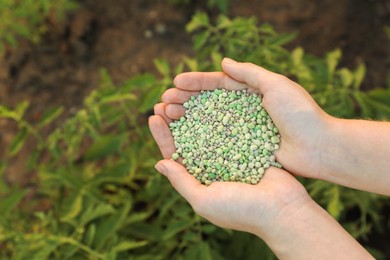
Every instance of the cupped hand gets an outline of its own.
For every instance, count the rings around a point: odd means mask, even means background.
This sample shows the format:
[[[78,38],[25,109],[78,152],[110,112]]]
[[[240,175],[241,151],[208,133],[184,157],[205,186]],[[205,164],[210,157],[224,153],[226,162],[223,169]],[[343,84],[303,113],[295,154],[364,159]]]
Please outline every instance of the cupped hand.
[[[290,174],[283,170],[272,167],[266,170],[266,173],[258,185],[254,185],[232,182],[215,182],[208,186],[203,185],[186,171],[184,167],[179,163],[170,159],[175,150],[173,138],[168,125],[171,121],[179,118],[184,114],[185,110],[182,104],[193,95],[197,95],[203,89],[227,88],[233,90],[248,88],[246,83],[239,82],[219,72],[210,73],[192,73],[179,75],[174,82],[179,87],[167,90],[162,97],[163,103],[156,104],[154,108],[155,115],[150,117],[149,124],[152,134],[158,145],[165,159],[156,164],[156,169],[167,177],[175,189],[189,202],[196,212],[218,226],[254,233],[263,238],[271,233],[275,233],[278,225],[274,224],[282,221],[290,216],[285,212],[297,210],[312,201],[303,186]]]
[[[165,111],[164,115],[160,114],[168,122],[173,119],[177,119],[184,115],[185,110],[182,105],[192,95],[196,95],[202,90],[211,90],[219,88],[224,88],[230,90],[238,90],[247,89],[251,92],[260,93],[263,97],[263,105],[281,132],[281,148],[275,152],[276,157],[286,170],[296,175],[314,178],[321,178],[321,149],[327,141],[330,124],[332,118],[324,112],[301,86],[282,75],[267,70],[251,63],[242,63],[226,58],[222,61],[223,72],[193,72],[183,73],[177,76],[174,81],[176,88],[167,90],[162,97],[163,103],[159,104],[157,110]]]
[[[239,63],[225,58],[222,64],[224,72],[191,72],[178,75],[174,82],[177,88],[167,90],[163,95],[161,103],[155,105],[155,115],[150,117],[149,124],[152,133],[165,159],[156,164],[156,169],[168,178],[173,186],[191,205],[196,212],[218,226],[253,233],[264,239],[276,254],[281,258],[289,258],[306,259],[317,255],[322,258],[330,258],[327,256],[351,256],[351,254],[369,256],[365,250],[333,219],[311,199],[303,186],[288,172],[309,177],[319,177],[321,161],[320,148],[328,138],[326,134],[332,118],[322,111],[310,96],[302,87],[283,76],[269,71],[250,63]],[[254,185],[232,182],[214,182],[209,186],[202,185],[196,178],[189,174],[180,163],[169,159],[175,151],[174,142],[168,124],[173,120],[178,119],[186,112],[182,104],[194,95],[198,95],[201,90],[211,90],[222,88],[230,90],[238,90],[247,89],[251,92],[257,92],[263,96],[263,104],[281,133],[280,149],[275,153],[277,160],[290,172],[272,167],[267,169],[264,176],[258,184]]]
[[[156,164],[156,169],[168,178],[172,185],[190,204],[198,214],[218,226],[253,233],[264,239],[268,237],[274,237],[277,232],[278,223],[283,222],[287,222],[291,215],[286,212],[292,212],[299,211],[300,208],[313,202],[302,185],[289,173],[281,169],[270,167],[264,176],[258,184],[254,185],[235,182],[214,182],[208,186],[203,185],[194,177],[179,163],[173,160],[168,159],[175,150],[173,140],[167,123],[173,120],[163,111],[170,109],[164,104],[157,104],[155,107],[155,115],[149,118],[149,125],[152,133],[165,159]]]

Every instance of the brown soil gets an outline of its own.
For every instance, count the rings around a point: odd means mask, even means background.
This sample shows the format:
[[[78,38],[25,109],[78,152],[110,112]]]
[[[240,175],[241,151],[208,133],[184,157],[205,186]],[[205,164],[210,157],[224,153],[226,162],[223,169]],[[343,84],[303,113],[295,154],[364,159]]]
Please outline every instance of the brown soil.
[[[61,105],[65,107],[68,114],[74,113],[82,104],[83,97],[98,84],[100,68],[106,68],[114,80],[119,83],[140,72],[155,72],[153,58],[166,58],[172,64],[177,63],[184,54],[191,54],[191,37],[185,33],[184,25],[188,22],[195,10],[203,8],[206,1],[193,1],[192,5],[174,6],[163,0],[154,1],[136,0],[83,0],[79,10],[67,16],[64,22],[58,20],[54,17],[47,19],[49,30],[37,46],[23,41],[18,48],[7,52],[0,62],[0,104],[13,105],[27,99],[32,105],[28,113],[30,120],[38,120],[43,111],[50,107]],[[390,2],[386,0],[294,0],[253,0],[245,1],[231,0],[229,16],[256,16],[260,22],[270,23],[280,32],[299,31],[297,39],[289,45],[289,49],[300,45],[309,53],[322,56],[328,51],[340,47],[344,54],[341,65],[352,68],[362,61],[367,65],[368,74],[363,84],[364,89],[385,86],[390,69],[390,42],[384,31],[384,25],[390,25]],[[14,125],[0,120],[0,147],[5,147],[14,136]],[[15,163],[12,172],[9,176],[11,182],[18,182],[25,177],[19,169],[19,163]],[[3,155],[4,149],[0,149],[0,159]]]
[[[191,53],[191,38],[185,33],[184,26],[196,9],[204,6],[204,1],[196,1],[201,3],[184,6],[175,6],[165,3],[168,1],[118,0],[109,1],[99,0],[85,0],[78,12],[69,15],[64,23],[53,18],[49,20],[49,30],[39,45],[34,46],[23,42],[18,49],[10,51],[1,63],[0,82],[0,103],[12,105],[27,98],[33,104],[31,113],[39,115],[47,106],[63,105],[72,111],[72,107],[80,105],[84,95],[98,84],[99,68],[107,68],[115,81],[120,82],[139,72],[154,71],[153,59],[157,57],[167,58],[173,65],[185,54]],[[280,32],[299,31],[299,36],[289,47],[300,46],[312,54],[321,55],[338,47],[342,48],[344,55],[342,64],[352,68],[360,61],[366,62],[368,73],[364,87],[369,88],[385,85],[386,75],[390,68],[390,54],[389,41],[383,30],[385,24],[390,24],[390,5],[389,1],[335,0],[313,1],[307,0],[287,1],[257,0],[245,1],[231,0],[230,15],[257,16],[260,22],[270,23]]]

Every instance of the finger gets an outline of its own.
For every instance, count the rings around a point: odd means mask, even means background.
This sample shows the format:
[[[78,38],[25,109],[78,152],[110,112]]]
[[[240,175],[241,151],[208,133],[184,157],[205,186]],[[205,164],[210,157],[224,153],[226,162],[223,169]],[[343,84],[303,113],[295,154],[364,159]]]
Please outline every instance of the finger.
[[[184,90],[191,91],[210,90],[219,89],[223,88],[229,90],[241,90],[249,88],[249,85],[237,81],[228,76],[222,72],[187,72],[178,75],[174,80],[174,84],[175,84],[177,88]]]
[[[154,114],[157,115],[161,116],[165,121],[168,125],[171,121],[172,123],[172,118],[169,118],[166,114],[165,109],[166,111],[166,106],[168,106],[164,103],[159,103],[154,106]]]
[[[162,117],[158,115],[154,115],[154,116],[149,117],[149,125],[152,135],[154,138],[159,147],[163,157],[163,158],[167,159],[172,157],[171,156],[176,150],[174,145],[174,141],[169,128],[167,124]]]
[[[195,96],[199,95],[199,92],[195,91],[189,91],[183,90],[176,88],[171,88],[167,90],[166,90],[162,96],[162,101],[165,103],[170,104],[168,103],[182,104],[190,99],[191,96]]]
[[[165,112],[168,117],[174,119],[179,119],[183,116],[184,116],[186,110],[185,109],[182,105],[176,104],[168,104],[167,106],[166,104]]]
[[[205,193],[206,187],[199,182],[196,178],[189,174],[185,168],[180,164],[172,160],[160,160],[156,165],[156,169],[161,173],[167,177],[174,188],[192,205],[196,202],[198,197]]]
[[[227,75],[236,80],[258,89],[259,89],[261,93],[264,93],[276,86],[280,85],[280,81],[285,81],[289,79],[279,74],[272,72],[254,64],[250,63],[245,63],[237,62],[229,58],[224,58],[222,61],[222,66],[223,70]]]

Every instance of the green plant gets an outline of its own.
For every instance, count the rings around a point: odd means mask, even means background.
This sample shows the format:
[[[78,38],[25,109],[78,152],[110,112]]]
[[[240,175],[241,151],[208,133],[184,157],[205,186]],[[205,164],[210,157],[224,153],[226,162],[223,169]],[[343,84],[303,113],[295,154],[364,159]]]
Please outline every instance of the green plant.
[[[102,259],[166,259],[170,258],[179,259],[183,256],[187,259],[223,259],[223,244],[231,241],[232,233],[215,227],[195,215],[187,203],[174,191],[166,180],[156,173],[153,167],[160,155],[154,141],[150,135],[145,122],[145,113],[150,110],[160,97],[162,93],[172,82],[171,74],[168,64],[163,61],[156,61],[156,66],[164,76],[160,81],[150,74],[137,75],[117,88],[103,70],[101,87],[95,90],[85,99],[84,106],[73,116],[63,122],[58,122],[63,109],[50,110],[38,125],[31,125],[23,119],[23,113],[27,108],[26,104],[13,110],[2,106],[0,112],[2,118],[7,118],[18,122],[22,135],[17,136],[9,151],[9,159],[19,152],[25,140],[33,138],[36,144],[26,165],[26,171],[31,170],[36,171],[38,188],[27,204],[21,203],[26,194],[34,191],[25,188],[23,192],[18,188],[6,189],[7,185],[3,182],[0,206],[0,242],[2,259],[77,259],[81,258]],[[50,202],[50,209],[46,211],[31,210],[46,201]],[[45,136],[39,136],[52,123],[59,125]],[[258,241],[258,251],[267,246]],[[180,66],[175,73],[180,72]]]
[[[226,14],[228,12],[229,0],[207,0],[206,4],[208,10],[212,10],[213,8],[217,8],[219,12]],[[183,5],[196,4],[197,2],[198,1],[190,0],[168,0],[169,3],[177,5]]]
[[[258,26],[254,18],[228,18],[220,15],[215,24],[204,14],[198,12],[187,26],[188,30],[194,33],[194,47],[197,54],[194,58],[184,57],[182,63],[172,70],[167,62],[157,59],[155,64],[162,77],[158,78],[149,74],[137,75],[117,87],[103,70],[101,84],[85,98],[83,107],[73,116],[66,116],[63,109],[57,108],[48,111],[38,124],[29,124],[24,115],[28,108],[28,103],[21,103],[13,109],[0,105],[0,118],[16,122],[20,129],[8,150],[7,156],[0,161],[0,175],[5,174],[12,159],[25,148],[30,154],[25,163],[25,172],[35,176],[28,187],[10,187],[0,178],[0,255],[2,259],[239,259],[274,259],[273,254],[261,240],[251,235],[218,228],[197,216],[189,206],[152,167],[161,156],[146,126],[146,117],[167,87],[171,86],[172,76],[185,70],[220,70],[220,60],[224,55],[240,60],[251,61],[295,79],[307,89],[324,109],[333,115],[347,117],[367,117],[385,120],[390,119],[390,89],[375,89],[365,92],[360,90],[365,71],[364,64],[352,71],[338,66],[341,55],[339,49],[321,58],[308,55],[300,48],[290,51],[283,47],[295,34],[279,35],[268,25]],[[373,194],[353,190],[321,181],[302,179],[310,194],[356,237],[363,238],[375,227],[385,229],[386,225],[379,212],[389,200]],[[36,145],[24,148],[25,140]]]
[[[207,6],[210,8],[218,8],[218,10],[222,13],[226,14],[228,12],[229,0],[208,0],[207,2]]]
[[[37,42],[40,38],[40,37],[47,29],[45,22],[46,17],[53,16],[61,18],[64,14],[65,11],[72,9],[76,7],[75,3],[71,0],[25,0],[21,1],[15,0],[0,0],[0,56],[3,52],[5,47],[8,46],[15,47],[20,39],[25,39],[30,40],[33,42]]]

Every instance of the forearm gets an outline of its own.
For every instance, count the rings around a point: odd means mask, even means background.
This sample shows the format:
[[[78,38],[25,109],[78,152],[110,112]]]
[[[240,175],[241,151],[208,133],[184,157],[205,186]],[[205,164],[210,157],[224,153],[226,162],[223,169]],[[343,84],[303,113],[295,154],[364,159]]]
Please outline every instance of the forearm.
[[[353,238],[324,210],[313,201],[303,207],[287,209],[283,212],[281,212],[280,217],[276,218],[272,230],[277,232],[271,233],[257,233],[258,236],[264,239],[279,259],[374,259],[371,255]]]
[[[386,122],[376,122],[364,120],[354,120],[338,119],[332,118],[329,131],[329,135],[326,139],[326,144],[324,144],[324,148],[321,152],[321,160],[322,166],[320,178],[329,181],[354,188],[379,193],[379,194],[390,195],[390,123]]]

